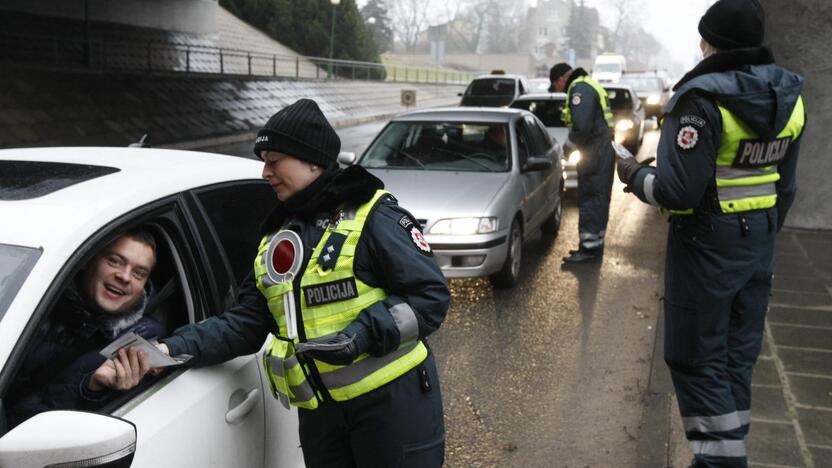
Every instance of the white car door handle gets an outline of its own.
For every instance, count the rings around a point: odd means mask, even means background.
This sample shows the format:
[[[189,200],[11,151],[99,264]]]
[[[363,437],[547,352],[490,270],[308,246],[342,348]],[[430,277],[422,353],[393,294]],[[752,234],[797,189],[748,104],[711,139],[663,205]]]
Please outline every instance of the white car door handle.
[[[254,388],[247,393],[245,399],[240,403],[229,410],[226,414],[225,419],[228,424],[235,425],[241,422],[255,407],[260,397],[260,391],[258,388]]]

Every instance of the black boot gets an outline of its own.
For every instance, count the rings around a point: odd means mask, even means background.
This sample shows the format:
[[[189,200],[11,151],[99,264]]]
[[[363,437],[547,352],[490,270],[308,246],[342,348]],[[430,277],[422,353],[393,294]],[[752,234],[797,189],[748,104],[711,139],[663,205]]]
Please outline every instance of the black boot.
[[[589,263],[599,261],[603,258],[603,251],[599,249],[600,250],[590,250],[580,249],[576,251],[570,251],[570,255],[566,257],[563,257],[563,262],[575,264],[580,263]]]

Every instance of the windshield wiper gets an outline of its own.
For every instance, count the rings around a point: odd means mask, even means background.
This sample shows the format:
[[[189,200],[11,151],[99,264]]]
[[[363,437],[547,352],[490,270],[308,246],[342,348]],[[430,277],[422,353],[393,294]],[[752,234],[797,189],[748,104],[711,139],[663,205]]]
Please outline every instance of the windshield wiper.
[[[382,143],[382,145],[404,156],[408,159],[418,164],[421,170],[426,170],[425,165],[419,159],[405,151],[403,148],[396,148],[386,143]]]
[[[455,156],[457,156],[469,161],[473,162],[478,165],[484,168],[490,172],[496,172],[496,170],[476,159],[465,154],[444,148],[440,147],[432,147],[431,150],[434,150]]]

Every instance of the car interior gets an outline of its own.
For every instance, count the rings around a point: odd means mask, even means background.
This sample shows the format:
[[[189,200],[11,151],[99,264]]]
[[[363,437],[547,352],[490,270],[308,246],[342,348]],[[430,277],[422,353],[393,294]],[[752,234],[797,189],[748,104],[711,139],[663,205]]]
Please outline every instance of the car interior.
[[[152,292],[143,315],[150,315],[164,326],[166,336],[178,327],[188,323],[193,319],[193,305],[189,295],[184,294],[183,282],[185,278],[183,268],[171,238],[159,224],[149,223],[142,226],[153,234],[156,242],[156,262],[148,280]],[[122,392],[102,405],[96,412],[104,414],[110,413],[143,392],[168,373],[174,370],[170,367],[167,371],[155,376],[149,374],[143,379],[141,384],[126,392]],[[113,234],[90,250],[88,254],[78,260],[74,266],[74,273],[70,277],[74,281],[80,273],[81,269],[102,248],[119,235]],[[46,314],[40,318],[40,324],[53,314],[57,312],[56,305],[67,290],[70,282],[66,282],[50,305]],[[46,372],[47,375],[56,373],[75,361],[54,363]],[[24,357],[35,351],[34,340],[30,339],[26,349],[20,356]],[[9,429],[5,423],[5,411],[0,416],[0,437]],[[4,397],[14,392],[16,381],[13,377],[10,385],[3,394]],[[24,359],[18,359],[14,372],[17,374]]]

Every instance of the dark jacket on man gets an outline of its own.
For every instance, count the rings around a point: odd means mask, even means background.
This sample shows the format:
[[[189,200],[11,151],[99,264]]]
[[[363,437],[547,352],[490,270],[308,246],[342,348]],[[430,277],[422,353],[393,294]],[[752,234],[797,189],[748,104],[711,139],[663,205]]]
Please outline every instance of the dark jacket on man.
[[[98,352],[120,335],[132,331],[148,339],[162,336],[165,332],[163,326],[153,318],[145,315],[148,293],[144,294],[138,304],[122,314],[114,315],[97,313],[85,300],[74,282],[63,295],[47,320],[42,321],[35,333],[30,349],[4,402],[6,407],[9,426],[13,427],[38,413],[51,410],[80,410],[93,411],[99,408],[119,392],[112,390],[93,392],[86,388],[91,375],[107,360]]]

